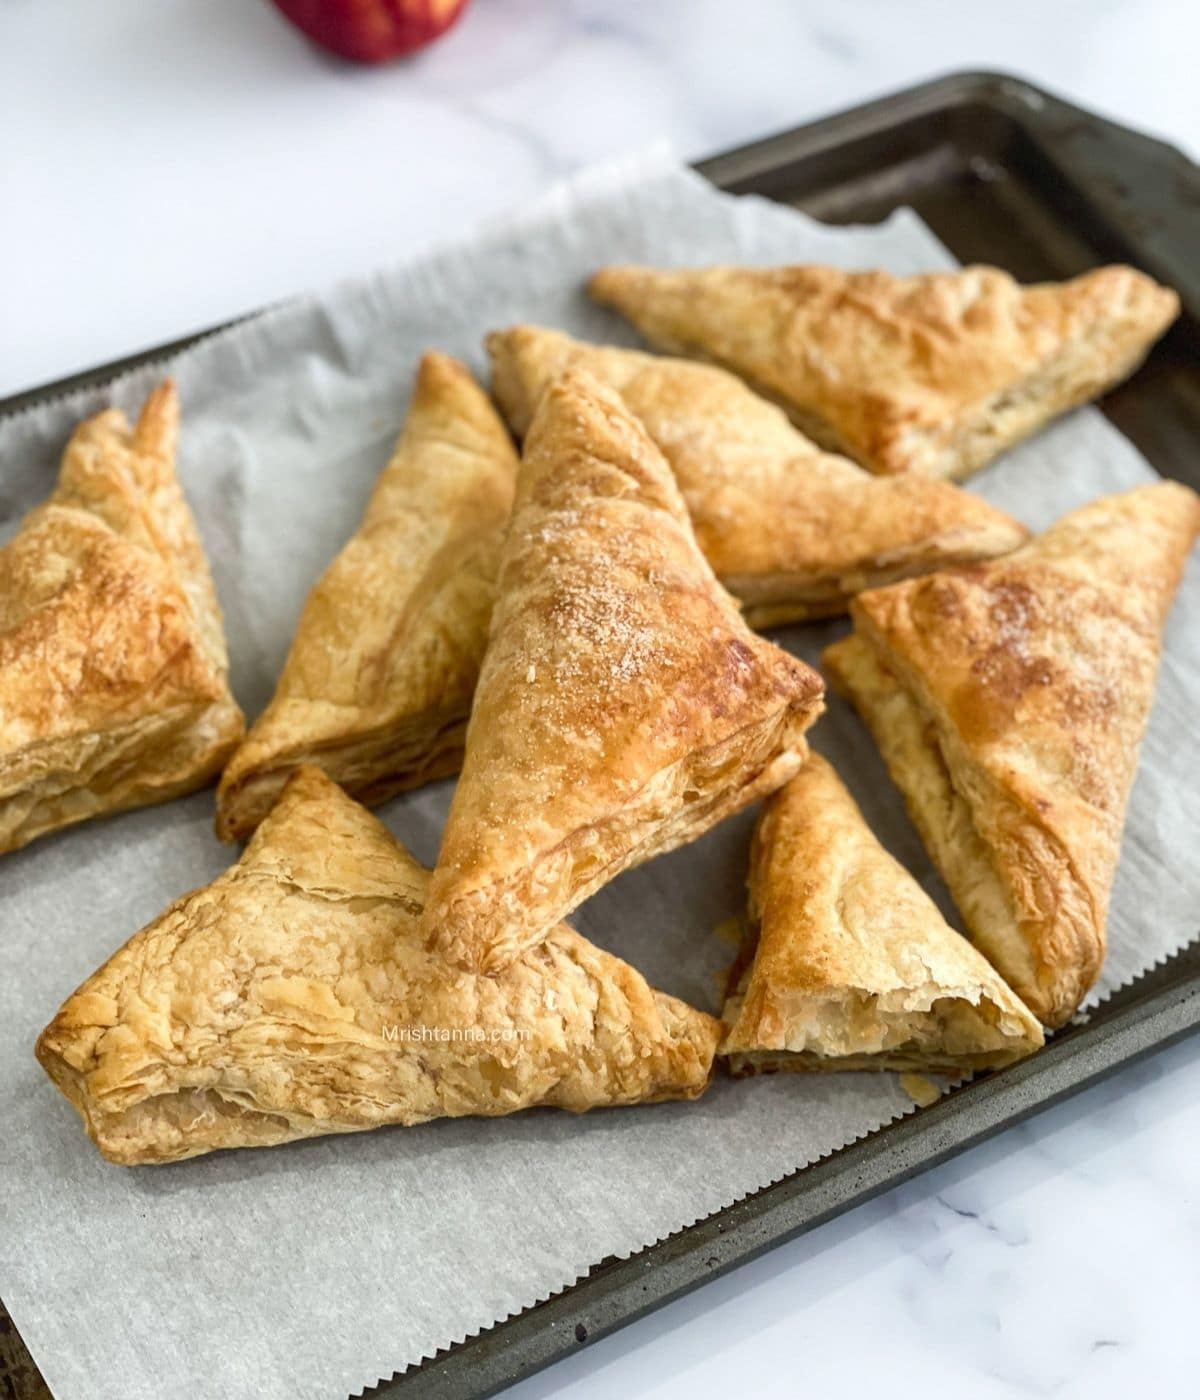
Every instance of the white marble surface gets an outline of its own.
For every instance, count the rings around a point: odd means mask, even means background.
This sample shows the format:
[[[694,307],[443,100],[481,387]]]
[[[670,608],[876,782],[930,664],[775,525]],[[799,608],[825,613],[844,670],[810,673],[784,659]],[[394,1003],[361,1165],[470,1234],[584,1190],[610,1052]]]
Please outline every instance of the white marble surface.
[[[1193,73],[1200,9],[1181,0],[966,0],[958,4],[856,0],[830,5],[801,0],[477,0],[458,28],[412,64],[373,71],[351,68],[316,53],[264,0],[44,0],[37,4],[8,0],[0,12],[0,395],[206,326],[268,301],[369,268],[520,201],[580,164],[664,134],[693,159],[949,70],[986,67],[1015,70],[1113,115],[1200,149],[1200,112]]]
[[[0,6],[0,395],[35,384],[374,265],[467,228],[485,214],[515,205],[576,165],[665,135],[695,158],[939,73],[968,67],[1007,68],[1200,154],[1200,114],[1192,71],[1200,11],[1177,0],[928,4],[849,0],[836,7],[782,0],[477,0],[458,30],[417,62],[377,71],[352,70],[318,56],[260,0],[74,0]],[[716,1397],[750,1385],[756,1395],[923,1394],[940,1387],[973,1397],[1186,1394],[1193,1384],[1200,1210],[1193,1150],[1200,1139],[1200,1038],[1191,1039],[527,1381],[513,1395]]]

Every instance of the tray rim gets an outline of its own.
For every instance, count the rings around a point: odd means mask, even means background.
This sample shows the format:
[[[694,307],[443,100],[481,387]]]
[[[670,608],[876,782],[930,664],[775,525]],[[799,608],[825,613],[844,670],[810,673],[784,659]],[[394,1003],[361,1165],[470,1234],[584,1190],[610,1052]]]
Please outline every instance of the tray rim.
[[[1200,944],[1193,943],[1113,995],[1090,1018],[1053,1038],[1040,1053],[1003,1071],[980,1076],[927,1108],[909,1113],[623,1259],[600,1259],[574,1284],[357,1393],[387,1398],[490,1396],[716,1278],[976,1145],[1200,1028]],[[1116,150],[1177,182],[1195,186],[1200,233],[1200,167],[1175,145],[1082,108],[1019,76],[996,70],[970,70],[946,74],[701,160],[692,168],[725,190],[905,122],[973,105],[986,107],[1027,132],[1067,181],[1081,189],[1117,239],[1136,252],[1136,262],[1180,291],[1187,315],[1200,320],[1200,277],[1189,274],[1188,257],[1195,240],[1168,226],[1147,230],[1133,192],[1101,178]],[[262,307],[170,341],[0,398],[0,420],[78,390],[100,388],[136,368],[165,361],[226,329],[286,303]]]

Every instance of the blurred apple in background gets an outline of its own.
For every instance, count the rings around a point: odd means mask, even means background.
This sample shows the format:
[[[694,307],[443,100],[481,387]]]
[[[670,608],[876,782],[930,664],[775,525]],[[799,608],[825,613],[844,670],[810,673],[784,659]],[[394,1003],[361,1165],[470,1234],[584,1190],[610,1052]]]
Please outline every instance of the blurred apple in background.
[[[453,24],[466,6],[467,0],[272,0],[286,17],[316,43],[344,57],[364,63],[380,63],[422,47],[438,37]]]

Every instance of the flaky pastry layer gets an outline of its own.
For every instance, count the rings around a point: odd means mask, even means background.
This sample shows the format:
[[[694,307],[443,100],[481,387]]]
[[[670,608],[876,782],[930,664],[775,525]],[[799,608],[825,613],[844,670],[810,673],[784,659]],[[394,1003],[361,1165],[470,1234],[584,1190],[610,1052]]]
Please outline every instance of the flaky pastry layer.
[[[542,1104],[577,1111],[600,1106],[697,1097],[709,1080],[720,1023],[649,987],[635,970],[562,925],[497,978],[450,972],[425,952],[419,929],[429,876],[370,814],[313,767],[295,773],[238,862],[211,884],[184,896],[133,938],[67,1000],[37,1042],[38,1059],[79,1112],[103,1155],[122,1164],[167,1162],[220,1148],[269,1145],[306,1137],[472,1114],[499,1115]]]
[[[274,695],[227,767],[218,790],[217,832],[225,840],[245,839],[268,810],[292,771],[306,763],[316,763],[359,800],[372,804],[458,770],[475,682],[487,640],[503,529],[511,506],[517,459],[506,429],[465,366],[448,356],[430,352],[422,360],[407,422],[358,529],[314,587],[305,605]]]
[[[659,347],[706,358],[735,372],[783,405],[807,436],[875,471],[962,479],[1066,409],[1088,401],[1130,373],[1179,312],[1178,296],[1131,267],[1101,267],[1067,282],[1021,286],[1000,269],[978,266],[908,277],[818,266],[726,267],[667,270],[632,267],[603,268],[588,284],[594,298],[619,310]]]
[[[753,839],[749,887],[750,940],[740,978],[722,1013],[729,1029],[721,1048],[737,1073],[763,1069],[886,1069],[942,1073],[999,1067],[1033,1051],[1043,1042],[1036,1019],[981,955],[947,923],[918,883],[878,842],[829,763],[814,753],[798,776],[766,802]]]
[[[1153,699],[1162,628],[1200,519],[1200,500],[1178,483],[1162,483],[1098,500],[1072,513],[1008,559],[864,594],[852,607],[856,634],[826,650],[827,669],[865,717],[976,943],[1045,1023],[1058,1026],[1070,1016],[1097,977],[1104,955],[1107,908],[1139,746]]]
[[[135,428],[115,409],[81,423],[67,446],[55,492],[23,521],[16,534],[0,551],[0,851],[15,849],[41,835],[84,819],[172,798],[202,786],[213,777],[242,734],[242,716],[229,690],[222,617],[196,526],[174,472],[180,413],[174,387],[169,381],[150,394]]]
[[[914,477],[890,480],[874,477],[844,457],[821,451],[790,424],[782,410],[753,393],[738,378],[715,367],[612,347],[590,345],[541,327],[517,326],[488,336],[494,393],[516,435],[525,435],[545,387],[567,367],[582,368],[619,394],[672,467],[701,548],[723,584],[741,601],[747,622],[760,628],[842,612],[855,592],[938,567],[990,557],[1018,547],[1029,533],[1004,512],[947,484]]]
[[[453,964],[498,971],[589,894],[629,866],[693,839],[726,815],[785,781],[804,759],[803,733],[821,710],[822,685],[812,669],[750,632],[699,551],[669,466],[622,402],[583,371],[568,370],[545,394],[528,434],[500,571],[498,602],[468,731],[464,765],[444,834],[426,913],[429,938]]]

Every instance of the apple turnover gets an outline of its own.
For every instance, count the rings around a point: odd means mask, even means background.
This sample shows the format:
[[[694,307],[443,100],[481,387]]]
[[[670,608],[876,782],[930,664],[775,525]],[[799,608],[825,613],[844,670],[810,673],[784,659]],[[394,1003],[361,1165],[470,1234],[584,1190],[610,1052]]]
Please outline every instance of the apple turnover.
[[[525,440],[514,508],[503,551],[496,609],[467,735],[463,772],[454,795],[431,885],[425,925],[432,941],[454,964],[496,972],[540,940],[565,914],[623,870],[693,840],[721,819],[781,785],[799,769],[807,750],[803,734],[823,708],[821,680],[811,668],[750,631],[699,551],[668,463],[621,401],[582,370],[569,370],[544,393]]]
[[[1002,511],[948,483],[915,476],[877,478],[844,457],[822,451],[791,425],[783,411],[752,392],[736,377],[716,367],[624,349],[584,344],[554,330],[518,325],[488,337],[494,393],[515,434],[524,436],[544,388],[568,366],[582,367],[619,394],[671,465],[692,520],[698,544],[725,587],[741,600],[747,623],[762,628],[844,612],[851,596],[862,590],[955,563],[972,562],[1016,549],[1029,531]]]
[[[296,771],[237,863],[209,885],[184,896],[136,935],[66,1001],[37,1043],[38,1060],[83,1118],[87,1131],[105,1157],[123,1165],[170,1162],[221,1148],[268,1146],[301,1138],[467,1115],[500,1115],[543,1104],[579,1112],[594,1107],[697,1097],[708,1084],[720,1022],[649,986],[634,969],[562,925],[495,979],[451,973],[425,951],[419,929],[429,875],[373,816],[313,766]]]
[[[974,947],[950,927],[913,877],[880,845],[832,767],[815,752],[795,778],[767,801],[756,829],[750,861],[748,959],[722,1013],[729,1029],[721,1048],[735,1074],[775,1070],[893,1070],[956,1075],[1006,1065],[1038,1048],[1044,1041],[1039,1023]]]
[[[632,267],[604,268],[590,280],[591,295],[627,316],[651,342],[667,350],[699,356],[732,370],[783,405],[805,434],[878,473],[915,473],[961,480],[1065,410],[1089,401],[1130,374],[1179,312],[1178,296],[1129,266],[1105,266],[1063,283],[1022,286],[1000,269],[979,266],[907,277],[818,266],[724,267],[672,270]]]
[[[1099,974],[1104,954],[1107,905],[1139,749],[1154,695],[1162,628],[1200,521],[1200,497],[1181,484],[1164,482],[1098,500],[1069,514],[1017,552],[1000,560],[908,581],[858,597],[851,608],[856,631],[824,652],[829,673],[862,713],[977,946],[1046,1025],[1059,1026],[1069,1018]]]
[[[475,683],[487,638],[502,531],[511,506],[517,458],[505,426],[464,365],[448,356],[430,352],[421,363],[408,419],[393,456],[379,477],[360,527],[313,588],[305,606],[274,695],[229,763],[218,789],[217,833],[225,840],[245,839],[272,804],[290,773],[304,763],[316,763],[358,799],[372,806],[402,791],[457,772]]]
[[[48,832],[91,817],[172,799],[212,780],[243,733],[243,718],[230,692],[222,615],[196,525],[174,471],[180,409],[174,384],[168,380],[152,392],[133,428],[119,409],[108,409],[78,426],[66,448],[56,490],[27,517],[0,553],[0,851],[11,851]]]

